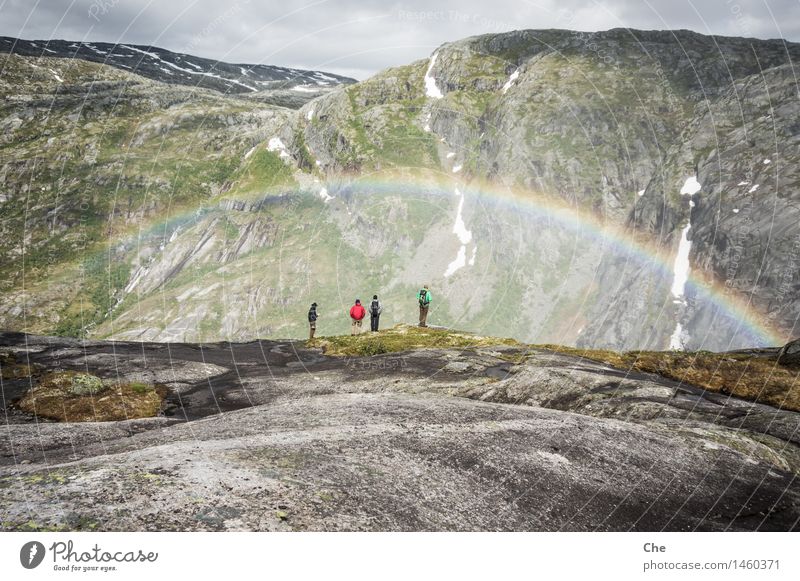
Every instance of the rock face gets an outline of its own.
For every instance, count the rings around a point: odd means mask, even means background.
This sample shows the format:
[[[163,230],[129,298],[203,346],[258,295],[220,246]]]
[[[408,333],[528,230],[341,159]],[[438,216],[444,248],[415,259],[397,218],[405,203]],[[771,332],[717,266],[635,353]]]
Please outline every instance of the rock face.
[[[262,341],[240,344],[170,344],[80,342],[4,333],[0,347],[37,367],[87,370],[99,376],[148,377],[167,382],[170,392],[164,416],[146,420],[79,424],[35,423],[12,405],[4,410],[10,420],[0,445],[0,502],[3,530],[605,530],[794,530],[800,516],[798,414],[704,392],[657,376],[630,374],[571,356],[510,346],[414,351],[362,358],[332,358],[297,343]],[[3,382],[4,401],[11,403],[30,386],[28,379]]]
[[[328,92],[294,112],[268,105],[267,100],[184,90],[83,61],[73,70],[63,60],[9,55],[4,94],[12,95],[30,78],[35,89],[8,100],[3,137],[14,157],[2,169],[2,264],[26,261],[25,292],[14,267],[4,271],[0,323],[6,328],[129,339],[197,341],[304,335],[304,314],[312,300],[322,305],[320,322],[336,333],[346,329],[345,309],[356,296],[382,294],[390,324],[406,320],[421,281],[436,288],[435,321],[485,334],[538,342],[619,349],[728,349],[782,344],[797,318],[796,232],[797,98],[790,64],[800,56],[796,43],[705,36],[689,32],[527,30],[474,37],[440,46],[429,59],[386,70],[366,81]],[[147,61],[183,58],[157,50]],[[83,275],[83,293],[70,283]],[[688,183],[700,187],[682,195]]]
[[[655,238],[668,247],[676,245],[685,224],[690,223],[691,267],[717,283],[715,292],[701,284],[687,289],[688,308],[677,316],[689,333],[686,349],[702,349],[706,335],[715,335],[733,342],[743,323],[721,312],[718,302],[709,300],[709,291],[729,297],[743,297],[761,313],[764,321],[780,323],[780,327],[790,331],[798,317],[796,252],[798,215],[796,206],[797,162],[800,157],[797,116],[800,111],[791,65],[778,66],[738,80],[702,110],[686,128],[681,140],[666,153],[665,161],[629,216],[630,226]],[[613,258],[600,267],[604,275],[599,286],[606,291],[589,316],[602,318],[609,304],[614,315],[588,331],[581,341],[586,345],[659,347],[658,334],[651,329],[674,327],[675,319],[654,311],[644,326],[640,314],[646,311],[645,303],[654,297],[649,291],[654,281],[638,275],[626,276],[631,267]],[[691,197],[678,194],[688,175],[695,175],[702,189]],[[661,280],[661,296],[668,295],[668,279]],[[640,335],[643,329],[652,334],[650,341]],[[722,344],[721,350],[736,346]]]
[[[795,365],[800,364],[800,340],[797,339],[790,342],[781,348],[778,357],[778,363],[785,365]]]

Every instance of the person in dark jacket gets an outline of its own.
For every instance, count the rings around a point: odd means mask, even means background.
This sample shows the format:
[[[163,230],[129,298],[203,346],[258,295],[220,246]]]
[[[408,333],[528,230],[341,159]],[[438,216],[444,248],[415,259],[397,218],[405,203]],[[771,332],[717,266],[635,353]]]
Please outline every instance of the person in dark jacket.
[[[350,315],[352,322],[351,331],[351,335],[358,335],[361,331],[362,321],[366,314],[366,312],[359,299],[355,299],[355,303],[350,310]]]
[[[380,315],[382,311],[382,306],[379,300],[377,295],[374,295],[369,310],[371,318],[371,332],[377,332],[379,327],[379,321]]]
[[[313,340],[315,335],[316,327],[316,321],[318,317],[317,308],[317,303],[313,302],[308,312],[309,332],[309,341]]]

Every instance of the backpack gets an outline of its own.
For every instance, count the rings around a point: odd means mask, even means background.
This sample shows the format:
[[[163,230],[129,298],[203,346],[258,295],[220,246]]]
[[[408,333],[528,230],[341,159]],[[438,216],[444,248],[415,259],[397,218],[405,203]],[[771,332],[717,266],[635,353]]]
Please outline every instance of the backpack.
[[[378,300],[373,300],[371,304],[371,309],[370,307],[371,313],[372,315],[377,316],[379,313],[379,304],[380,304]]]
[[[308,314],[308,318],[309,322],[314,322],[317,320],[317,316],[316,309],[310,309]]]
[[[428,297],[428,291],[425,289],[421,289],[419,292],[419,305],[422,307],[426,306],[429,304]]]

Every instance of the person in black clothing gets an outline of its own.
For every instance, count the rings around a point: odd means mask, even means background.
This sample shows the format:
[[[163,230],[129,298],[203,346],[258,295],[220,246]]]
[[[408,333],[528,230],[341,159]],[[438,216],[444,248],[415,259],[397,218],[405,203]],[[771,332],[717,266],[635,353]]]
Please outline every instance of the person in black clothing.
[[[376,332],[378,331],[380,315],[382,311],[382,306],[378,298],[375,294],[369,308],[371,319],[371,331]]]
[[[316,326],[316,322],[318,315],[316,310],[317,306],[317,303],[312,303],[308,313],[309,331],[309,341],[313,340],[315,334]]]

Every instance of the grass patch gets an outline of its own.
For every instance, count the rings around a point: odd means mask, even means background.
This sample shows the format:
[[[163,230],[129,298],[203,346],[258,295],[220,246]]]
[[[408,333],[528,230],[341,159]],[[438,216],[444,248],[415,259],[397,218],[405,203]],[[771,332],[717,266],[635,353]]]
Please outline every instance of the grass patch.
[[[391,329],[374,333],[365,332],[355,336],[335,336],[317,340],[313,344],[320,347],[326,355],[339,356],[369,356],[425,348],[470,348],[497,345],[519,345],[515,340],[474,335],[469,333],[452,331],[447,329],[423,328],[400,324]]]
[[[117,421],[157,416],[167,390],[161,386],[147,384],[139,382],[127,383],[107,383],[94,375],[70,371],[51,372],[42,378],[38,385],[25,395],[17,404],[20,409],[44,418],[65,422]]]
[[[267,192],[284,187],[295,187],[296,185],[291,168],[275,153],[259,147],[251,156],[243,170],[235,178],[238,183],[234,189],[235,193],[259,192]]]
[[[797,367],[779,365],[775,358],[759,357],[739,353],[634,351],[622,353],[608,350],[581,349],[545,344],[543,348],[600,362],[622,369],[653,373],[714,392],[725,394],[787,410],[800,411],[800,384],[797,379],[800,371]]]

